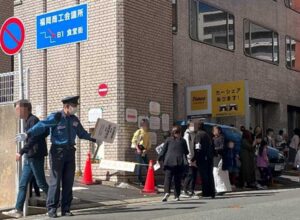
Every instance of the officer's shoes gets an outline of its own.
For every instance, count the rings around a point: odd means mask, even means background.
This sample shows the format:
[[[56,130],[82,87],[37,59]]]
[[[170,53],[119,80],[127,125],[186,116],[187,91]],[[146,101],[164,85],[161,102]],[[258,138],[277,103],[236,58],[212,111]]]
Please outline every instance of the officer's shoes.
[[[58,217],[56,213],[57,212],[51,212],[49,211],[46,215],[50,218],[57,218]]]
[[[70,212],[62,212],[62,215],[60,216],[66,216],[67,217],[74,216],[74,214],[73,213],[69,211]]]

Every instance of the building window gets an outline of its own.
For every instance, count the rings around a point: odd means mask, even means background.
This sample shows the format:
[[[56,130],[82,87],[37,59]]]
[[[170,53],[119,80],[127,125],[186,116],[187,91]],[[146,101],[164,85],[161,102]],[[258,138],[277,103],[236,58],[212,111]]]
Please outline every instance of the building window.
[[[285,3],[286,7],[287,7],[299,13],[300,13],[300,0],[285,0]]]
[[[235,50],[234,23],[234,16],[231,14],[225,11],[210,5],[198,0],[190,0],[190,35],[192,39],[201,42],[206,43],[218,47],[229,50]]]
[[[178,11],[177,6],[177,0],[172,0],[172,29],[173,33],[177,33],[178,29],[178,16],[177,9]]]
[[[278,33],[274,31],[261,26],[254,23],[246,19],[244,21],[244,50],[246,55],[261,60],[277,64],[279,63],[279,46]]]
[[[0,77],[0,103],[6,103],[13,102],[14,100],[14,75],[12,74],[1,74]]]
[[[298,71],[300,71],[300,41],[294,39],[289,36],[287,36],[286,39],[286,64],[287,68],[292,69]]]

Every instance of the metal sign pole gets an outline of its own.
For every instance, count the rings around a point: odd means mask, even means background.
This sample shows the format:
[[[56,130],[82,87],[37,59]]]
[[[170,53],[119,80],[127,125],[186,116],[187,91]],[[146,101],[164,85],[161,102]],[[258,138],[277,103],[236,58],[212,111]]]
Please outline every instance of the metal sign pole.
[[[19,65],[19,89],[20,97],[19,97],[21,100],[24,99],[24,83],[23,64],[23,54],[21,49],[18,55]],[[24,205],[23,212],[23,216],[26,217],[28,212],[28,188],[27,190],[27,194]],[[24,167],[24,160],[21,160],[19,163],[19,183],[20,181],[22,170],[22,163]],[[20,133],[24,133],[24,119],[20,119]],[[24,146],[24,142],[21,142],[19,145],[19,149],[18,149],[20,152],[20,148],[23,148]]]

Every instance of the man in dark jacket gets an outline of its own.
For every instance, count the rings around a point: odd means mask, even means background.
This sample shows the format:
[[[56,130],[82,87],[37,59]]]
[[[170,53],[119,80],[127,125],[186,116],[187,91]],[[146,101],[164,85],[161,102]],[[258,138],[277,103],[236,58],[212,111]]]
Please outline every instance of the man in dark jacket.
[[[214,152],[212,144],[212,141],[210,137],[204,129],[204,125],[203,122],[199,122],[198,132],[197,133],[195,139],[195,154],[197,166],[199,170],[201,176],[202,184],[202,196],[205,197],[209,197],[214,198],[215,196],[215,187],[213,175],[213,162]]]
[[[15,207],[15,209],[7,212],[3,212],[4,215],[10,216],[15,218],[19,218],[23,216],[22,212],[26,196],[28,183],[29,183],[34,175],[38,186],[47,194],[48,192],[48,185],[46,181],[44,170],[44,157],[47,156],[47,147],[45,138],[49,135],[48,129],[45,133],[36,137],[28,137],[24,146],[16,155],[16,160],[19,161],[24,154],[24,164],[22,174],[19,185],[19,190]],[[27,100],[21,100],[15,103],[16,113],[18,117],[25,120],[25,131],[29,130],[33,126],[38,123],[39,119],[31,113],[32,109],[31,103]]]

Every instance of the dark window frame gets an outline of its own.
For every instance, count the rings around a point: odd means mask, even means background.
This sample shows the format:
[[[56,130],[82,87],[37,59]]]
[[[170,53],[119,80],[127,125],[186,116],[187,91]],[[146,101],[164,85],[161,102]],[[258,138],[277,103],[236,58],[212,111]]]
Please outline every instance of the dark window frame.
[[[284,1],[286,8],[287,8],[295,12],[296,13],[300,14],[300,11],[298,11],[290,7],[289,2],[290,4],[290,0],[284,0]]]
[[[205,2],[207,1],[197,0],[197,1],[208,5],[215,8],[223,11],[227,13],[227,19],[226,21],[227,31],[229,26],[228,23],[228,18],[230,13],[233,17],[234,24],[233,25],[234,29],[233,27],[234,37],[233,48],[232,50],[227,48],[222,47],[212,44],[202,41],[194,39],[191,34],[192,27],[191,16],[192,16],[191,13],[192,1],[195,1],[193,0],[188,0],[189,4],[188,10],[189,10],[188,14],[189,18],[189,36],[192,41],[193,41],[207,45],[220,49],[234,53],[236,49],[236,34],[235,17],[234,15],[231,11],[227,10],[224,9],[211,3]],[[227,39],[229,35],[227,33]]]
[[[271,28],[269,28],[256,22],[254,22],[251,20],[247,18],[244,18],[243,21],[243,47],[244,55],[253,59],[254,59],[271,64],[278,66],[279,66],[280,62],[280,36],[278,32]],[[278,62],[274,62],[262,59],[252,56],[251,55],[251,48],[250,44],[251,36],[251,23],[253,24],[269,30],[272,31],[272,53],[273,55],[272,60],[274,60],[274,33],[277,33],[278,41]],[[250,54],[247,53],[245,49],[245,41],[246,43],[245,34],[245,21],[248,21],[249,23],[249,44],[249,48]]]
[[[290,36],[291,35],[286,35],[285,38],[285,64],[286,68],[292,71],[299,72],[300,72],[300,69],[298,70],[294,68],[288,66],[287,63],[287,43],[286,43],[288,38],[289,38],[298,42],[300,42],[300,40],[297,39]],[[291,52],[291,49],[290,50]]]

